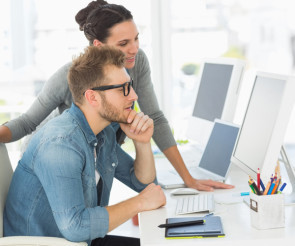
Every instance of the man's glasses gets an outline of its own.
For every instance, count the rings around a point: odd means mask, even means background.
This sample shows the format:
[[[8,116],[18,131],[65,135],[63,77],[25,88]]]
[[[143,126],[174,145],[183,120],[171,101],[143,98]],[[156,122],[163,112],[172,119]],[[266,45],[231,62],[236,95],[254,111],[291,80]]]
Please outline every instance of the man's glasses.
[[[122,83],[124,84],[114,85],[103,86],[91,88],[91,90],[97,90],[102,91],[118,88],[122,87],[123,88],[123,92],[124,96],[128,96],[131,90],[131,87],[133,87],[133,79],[131,78],[132,79],[128,82]]]

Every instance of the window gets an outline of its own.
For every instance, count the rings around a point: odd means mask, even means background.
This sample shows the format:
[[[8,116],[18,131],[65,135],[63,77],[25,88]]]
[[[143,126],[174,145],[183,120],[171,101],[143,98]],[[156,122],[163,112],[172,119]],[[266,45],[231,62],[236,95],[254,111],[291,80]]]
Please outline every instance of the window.
[[[292,0],[250,1],[238,0],[207,0],[203,1],[187,0],[180,1],[174,0],[150,0],[146,1],[128,0],[109,0],[110,3],[122,4],[131,10],[140,33],[140,45],[149,58],[154,86],[160,105],[174,130],[176,139],[185,138],[185,124],[192,111],[199,77],[198,68],[204,58],[224,56],[235,57],[246,59],[248,65],[244,78],[244,82],[239,103],[240,111],[239,120],[241,121],[254,79],[254,75],[257,70],[269,72],[293,74],[295,65],[295,47],[294,8]],[[1,0],[0,5],[0,89],[0,124],[19,115],[29,107],[47,79],[61,66],[72,59],[73,55],[79,54],[88,43],[74,19],[75,14],[90,2],[85,0]],[[291,132],[288,137],[295,140],[295,134]],[[13,149],[17,150],[19,145],[15,143]],[[14,96],[10,96],[13,90]]]

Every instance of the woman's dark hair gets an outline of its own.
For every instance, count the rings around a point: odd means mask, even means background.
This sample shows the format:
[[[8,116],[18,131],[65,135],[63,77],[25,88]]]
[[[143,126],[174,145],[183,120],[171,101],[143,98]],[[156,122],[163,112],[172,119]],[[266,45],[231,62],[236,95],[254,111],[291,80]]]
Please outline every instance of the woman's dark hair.
[[[88,4],[84,9],[82,9],[76,14],[75,19],[79,25],[82,32],[83,30],[85,35],[89,42],[91,46],[94,40],[96,39],[103,43],[105,43],[110,34],[109,29],[115,25],[119,23],[133,19],[131,12],[121,5],[112,4],[108,4],[105,0],[98,0],[97,1],[93,1]]]

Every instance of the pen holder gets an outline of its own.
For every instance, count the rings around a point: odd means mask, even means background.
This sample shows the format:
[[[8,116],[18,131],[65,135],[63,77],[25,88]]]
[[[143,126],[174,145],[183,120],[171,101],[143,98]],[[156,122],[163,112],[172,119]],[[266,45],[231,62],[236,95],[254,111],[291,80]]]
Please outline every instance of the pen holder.
[[[259,196],[255,194],[251,193],[250,196],[250,207],[251,225],[258,229],[267,229],[285,227],[285,215],[284,198],[284,194],[264,195]]]

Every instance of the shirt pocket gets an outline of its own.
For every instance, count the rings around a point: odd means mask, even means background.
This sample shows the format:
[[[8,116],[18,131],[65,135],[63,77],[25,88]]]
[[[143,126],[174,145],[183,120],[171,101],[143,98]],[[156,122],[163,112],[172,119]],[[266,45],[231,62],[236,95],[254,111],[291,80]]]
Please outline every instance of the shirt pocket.
[[[114,173],[117,166],[118,166],[118,162],[114,161],[110,159],[109,158],[106,162],[106,172],[110,173]]]

